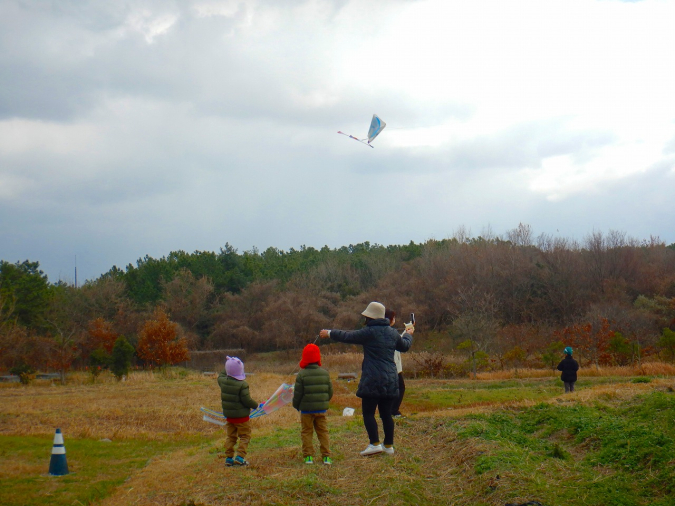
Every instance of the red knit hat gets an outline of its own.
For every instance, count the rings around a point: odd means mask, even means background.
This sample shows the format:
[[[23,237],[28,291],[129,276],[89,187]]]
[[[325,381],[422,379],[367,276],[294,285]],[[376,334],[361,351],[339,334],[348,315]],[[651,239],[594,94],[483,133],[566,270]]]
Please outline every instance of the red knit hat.
[[[310,342],[303,350],[302,357],[299,366],[304,369],[308,365],[314,363],[318,363],[319,366],[321,366],[321,357],[320,350],[318,346]]]

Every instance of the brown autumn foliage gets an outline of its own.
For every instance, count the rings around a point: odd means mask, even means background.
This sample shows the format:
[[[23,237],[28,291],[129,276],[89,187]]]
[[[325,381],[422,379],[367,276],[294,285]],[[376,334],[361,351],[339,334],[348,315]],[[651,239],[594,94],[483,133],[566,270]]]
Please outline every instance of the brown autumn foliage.
[[[227,279],[218,279],[210,264],[197,268],[188,261],[171,266],[159,261],[147,261],[160,275],[142,277],[142,269],[130,270],[129,274],[104,276],[77,289],[68,286],[54,303],[50,317],[64,335],[72,333],[79,351],[72,357],[72,367],[83,367],[90,352],[102,341],[107,349],[114,335],[123,335],[137,347],[157,306],[165,309],[175,327],[176,341],[185,338],[189,350],[244,349],[249,353],[281,351],[296,348],[313,339],[320,328],[356,329],[362,325],[361,310],[374,299],[397,311],[399,330],[413,311],[417,317],[414,349],[450,355],[462,341],[470,340],[491,357],[489,368],[508,367],[505,355],[517,347],[526,353],[525,363],[532,366],[551,361],[548,348],[557,341],[577,348],[582,361],[600,365],[617,361],[617,354],[607,347],[617,333],[625,338],[630,349],[620,360],[638,364],[645,353],[657,353],[662,328],[675,329],[675,249],[654,238],[639,242],[619,232],[595,232],[580,241],[546,235],[534,236],[530,227],[522,224],[499,238],[488,230],[474,239],[462,228],[451,239],[431,240],[415,246],[408,257],[389,255],[389,247],[349,247],[341,255],[320,256],[297,271],[285,271],[283,262],[266,271],[263,254],[250,253],[243,261],[251,261],[252,269],[235,272],[243,278],[238,288],[227,291]],[[16,328],[10,314],[0,314],[1,369],[23,357],[39,368],[47,361],[40,356],[36,338],[56,335],[39,324],[32,328]],[[154,292],[158,298],[138,300],[138,292]],[[271,256],[291,261],[296,257],[271,252]],[[194,258],[184,254],[181,261]]]
[[[153,315],[153,319],[146,321],[140,333],[140,337],[136,351],[139,358],[159,367],[175,364],[189,360],[189,352],[187,348],[187,343],[184,337],[179,337],[179,329],[178,325],[170,320],[166,312],[161,308],[157,308]]]
[[[162,280],[162,284],[164,295],[164,302],[174,321],[191,330],[197,328],[207,317],[214,290],[213,284],[206,276],[198,279],[187,269],[181,269],[171,281]]]
[[[101,318],[97,318],[89,322],[88,331],[90,349],[94,350],[102,347],[106,352],[110,354],[119,335],[118,333],[114,331],[112,323]]]

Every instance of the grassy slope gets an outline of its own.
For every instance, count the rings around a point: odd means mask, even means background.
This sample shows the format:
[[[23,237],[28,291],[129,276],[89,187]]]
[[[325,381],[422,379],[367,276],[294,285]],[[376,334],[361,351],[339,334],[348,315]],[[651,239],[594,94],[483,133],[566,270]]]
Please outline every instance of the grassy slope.
[[[362,458],[357,454],[367,442],[360,418],[339,417],[344,406],[359,406],[353,395],[355,383],[338,382],[330,422],[334,467],[306,466],[300,462],[299,426],[294,410],[286,409],[255,422],[249,457],[253,465],[246,469],[223,467],[221,430],[198,420],[197,405],[217,406],[211,380],[190,377],[134,382],[123,387],[111,384],[58,388],[0,389],[0,504],[138,504],[195,505],[239,503],[258,504],[432,504],[501,505],[536,500],[546,505],[564,504],[667,505],[675,491],[675,381],[671,378],[636,384],[626,379],[591,378],[581,381],[578,393],[560,396],[560,384],[549,379],[500,381],[450,381],[409,380],[404,408],[413,415],[397,423],[396,455]],[[71,475],[59,478],[46,477],[54,421],[62,420]],[[279,384],[280,375],[251,376],[251,392],[267,392]],[[30,430],[21,412],[33,406]],[[97,441],[116,433],[111,444]],[[98,422],[93,428],[82,419]]]

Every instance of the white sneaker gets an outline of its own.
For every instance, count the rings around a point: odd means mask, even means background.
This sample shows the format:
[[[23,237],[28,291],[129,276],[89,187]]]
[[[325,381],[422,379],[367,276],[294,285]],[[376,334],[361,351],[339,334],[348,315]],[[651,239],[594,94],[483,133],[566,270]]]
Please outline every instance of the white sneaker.
[[[387,454],[392,455],[395,453],[394,447],[393,446],[388,448],[384,446],[383,445],[382,450],[383,452]]]
[[[376,445],[369,444],[367,448],[363,451],[360,452],[360,455],[365,456],[381,453],[383,450],[382,444]]]

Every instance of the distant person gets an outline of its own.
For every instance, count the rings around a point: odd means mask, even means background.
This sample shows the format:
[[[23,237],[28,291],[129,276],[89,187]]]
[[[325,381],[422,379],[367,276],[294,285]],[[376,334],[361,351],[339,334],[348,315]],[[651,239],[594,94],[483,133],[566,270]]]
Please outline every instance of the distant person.
[[[396,366],[398,377],[399,396],[394,402],[392,406],[392,414],[393,418],[405,418],[400,411],[400,407],[405,393],[405,384],[403,374],[401,354],[397,349],[394,354],[394,359]],[[389,309],[385,309],[385,316],[390,322],[391,327],[395,327],[396,315],[396,311]]]
[[[395,351],[407,352],[412,344],[412,330],[400,336],[385,317],[385,307],[380,303],[372,301],[361,314],[365,317],[365,325],[361,330],[349,331],[324,329],[320,331],[320,337],[348,344],[358,344],[363,346],[364,355],[361,377],[356,394],[362,401],[362,410],[364,423],[369,439],[369,446],[359,454],[365,456],[383,453],[394,454],[394,422],[392,416],[392,406],[399,396],[398,385],[398,376],[394,356]],[[383,445],[380,441],[375,413],[377,408],[382,421],[384,437]]]
[[[562,371],[561,379],[564,383],[565,393],[575,392],[575,383],[577,380],[577,372],[579,368],[578,362],[572,358],[573,353],[573,349],[569,346],[564,349],[564,359],[557,365],[557,370]]]
[[[245,380],[244,365],[240,358],[228,356],[226,360],[225,371],[221,372],[217,380],[220,387],[223,413],[227,420],[226,430],[227,436],[225,446],[226,466],[246,466],[250,463],[245,460],[248,445],[251,438],[251,429],[249,415],[251,410],[259,406],[251,397],[249,391],[249,386]],[[237,439],[239,442],[236,459],[234,456]]]
[[[332,465],[326,414],[329,406],[329,402],[333,395],[332,383],[328,372],[321,367],[321,356],[319,347],[314,344],[309,344],[303,349],[302,358],[299,365],[301,369],[297,376],[294,388],[293,407],[301,412],[301,435],[304,464],[313,464],[314,449],[313,444],[313,433],[316,432],[319,441],[321,454],[324,465]]]

